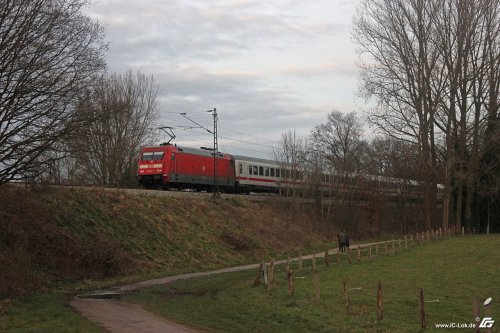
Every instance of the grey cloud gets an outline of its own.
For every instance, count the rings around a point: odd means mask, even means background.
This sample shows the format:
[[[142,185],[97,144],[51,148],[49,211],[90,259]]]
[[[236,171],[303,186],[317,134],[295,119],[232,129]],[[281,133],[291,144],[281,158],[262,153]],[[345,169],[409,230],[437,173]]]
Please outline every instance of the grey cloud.
[[[301,66],[287,67],[277,71],[278,74],[297,77],[301,78],[305,77],[320,76],[343,75],[348,76],[355,77],[359,75],[359,68],[355,64],[351,62],[347,63],[341,62],[335,63],[326,63],[314,65],[305,65]]]
[[[223,56],[235,56],[247,50],[261,47],[282,49],[299,40],[309,39],[322,34],[334,33],[339,29],[336,24],[325,22],[314,22],[296,15],[271,14],[261,10],[262,4],[256,10],[252,10],[254,2],[239,2],[233,3],[234,10],[228,10],[227,5],[223,6],[215,4],[202,6],[181,1],[122,1],[115,0],[97,4],[91,13],[106,23],[109,37],[112,41],[111,47],[119,61],[124,63],[137,59],[137,53],[141,53],[143,58],[159,58],[184,61],[188,59],[211,59]]]

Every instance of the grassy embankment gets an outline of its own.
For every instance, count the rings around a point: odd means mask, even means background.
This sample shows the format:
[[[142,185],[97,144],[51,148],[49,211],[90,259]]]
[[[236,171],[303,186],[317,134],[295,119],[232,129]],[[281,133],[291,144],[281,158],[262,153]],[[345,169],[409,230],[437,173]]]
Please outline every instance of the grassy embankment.
[[[472,316],[472,298],[478,296],[483,302],[486,297],[494,297],[490,310],[496,326],[495,332],[499,332],[500,304],[500,235],[460,237],[439,241],[431,241],[423,245],[414,245],[398,254],[376,257],[372,261],[354,262],[349,265],[346,261],[326,267],[322,259],[318,260],[318,271],[320,299],[316,298],[310,266],[294,273],[295,294],[288,297],[284,266],[277,266],[277,287],[269,293],[263,285],[251,289],[257,271],[250,271],[206,277],[185,281],[179,281],[167,286],[159,286],[131,294],[126,297],[127,301],[141,304],[151,311],[178,321],[219,332],[422,332],[420,328],[418,300],[418,288],[423,288],[428,325],[426,331],[448,331],[434,328],[436,323],[475,323]],[[376,297],[378,280],[382,283],[384,311],[383,320],[377,320]],[[347,280],[353,313],[347,315],[342,282]],[[483,306],[482,318],[487,314]],[[297,269],[295,262],[291,269]]]
[[[85,321],[64,304],[76,293],[106,286],[117,285],[153,277],[196,271],[207,270],[258,261],[262,258],[281,257],[297,254],[302,249],[320,248],[330,243],[325,234],[315,228],[313,219],[300,209],[292,210],[284,204],[251,202],[238,198],[223,200],[216,203],[209,199],[126,195],[122,193],[92,190],[60,189],[45,188],[34,191],[2,185],[0,192],[0,331],[15,332],[100,332],[98,328]]]

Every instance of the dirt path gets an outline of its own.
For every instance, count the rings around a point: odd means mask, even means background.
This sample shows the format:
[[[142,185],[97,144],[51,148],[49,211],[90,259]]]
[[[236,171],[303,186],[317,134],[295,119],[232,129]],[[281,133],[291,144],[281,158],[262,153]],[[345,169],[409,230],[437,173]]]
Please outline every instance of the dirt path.
[[[116,300],[90,299],[75,299],[69,304],[74,308],[93,322],[107,330],[114,333],[135,333],[139,332],[146,333],[175,332],[184,333],[193,333],[198,331],[157,316],[136,305]]]
[[[111,332],[122,333],[160,333],[168,332],[183,333],[202,332],[199,330],[185,326],[155,315],[149,312],[137,305],[117,300],[116,297],[121,294],[147,287],[166,284],[174,281],[223,273],[255,269],[259,268],[259,264],[252,264],[211,271],[185,274],[150,280],[128,285],[118,288],[100,291],[94,293],[76,296],[70,303],[73,308],[93,322]],[[359,244],[361,248],[370,246],[377,243]],[[336,254],[339,249],[331,249],[328,253]],[[286,260],[279,260],[274,264],[283,264],[287,262]],[[311,259],[313,255],[302,256],[304,260]],[[315,254],[316,257],[323,257],[325,252]],[[298,258],[294,258],[290,261],[298,261]]]

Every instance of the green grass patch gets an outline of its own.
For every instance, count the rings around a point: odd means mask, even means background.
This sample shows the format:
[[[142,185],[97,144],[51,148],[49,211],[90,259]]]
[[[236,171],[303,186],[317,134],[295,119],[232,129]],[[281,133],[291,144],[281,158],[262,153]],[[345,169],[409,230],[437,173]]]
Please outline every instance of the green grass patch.
[[[418,300],[418,288],[423,288],[425,301],[435,301],[425,303],[428,325],[426,331],[447,331],[443,329],[435,329],[435,323],[473,323],[472,312],[472,298],[476,296],[482,299],[493,297],[491,308],[493,319],[500,320],[500,236],[474,236],[427,243],[423,246],[414,245],[398,254],[377,257],[370,261],[356,262],[356,251],[353,251],[353,264],[348,264],[344,258],[342,264],[336,264],[334,255],[330,258],[331,266],[326,268],[323,259],[318,259],[318,272],[321,300],[315,300],[311,269],[305,261],[303,272],[294,272],[295,296],[288,297],[284,265],[276,266],[277,287],[269,294],[263,285],[251,289],[257,271],[250,271],[218,275],[176,282],[170,285],[151,288],[128,295],[126,301],[142,304],[157,314],[206,329],[223,332],[254,332],[258,331],[273,332],[420,332]],[[376,289],[378,280],[382,282],[384,305],[384,320],[376,320]],[[350,290],[352,313],[347,315],[342,287],[343,281],[347,281],[349,288],[362,288]],[[295,262],[291,269],[297,269]]]
[[[11,302],[8,307],[6,316],[0,316],[0,332],[21,333],[25,333],[29,332],[36,333],[61,333],[65,332],[84,333],[104,333],[105,331],[78,314],[71,308],[65,304],[69,302],[70,296],[59,293],[48,293],[26,297]]]

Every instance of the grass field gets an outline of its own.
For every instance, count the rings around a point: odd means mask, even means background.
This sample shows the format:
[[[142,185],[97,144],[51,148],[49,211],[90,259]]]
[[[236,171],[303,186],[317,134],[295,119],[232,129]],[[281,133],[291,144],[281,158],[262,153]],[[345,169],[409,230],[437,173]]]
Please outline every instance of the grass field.
[[[443,332],[448,330],[435,328],[435,323],[475,323],[472,314],[472,299],[479,296],[481,300],[493,296],[493,301],[489,307],[492,317],[497,320],[495,332],[500,332],[500,235],[459,237],[438,241],[430,241],[422,245],[413,245],[397,254],[377,257],[370,261],[357,262],[353,251],[353,264],[348,264],[345,259],[341,264],[334,263],[326,267],[323,259],[318,259],[318,276],[321,299],[316,298],[310,266],[305,261],[303,271],[294,273],[295,295],[288,296],[284,265],[276,267],[277,286],[270,294],[263,285],[251,289],[257,271],[250,271],[212,276],[191,280],[179,281],[167,286],[155,287],[128,295],[124,300],[141,304],[151,311],[178,321],[220,332],[420,332],[418,297],[418,288],[423,288],[427,318],[427,331]],[[384,319],[376,320],[376,293],[378,280],[382,283],[384,307]],[[349,284],[352,313],[346,312],[343,290],[343,280]],[[481,306],[481,316],[485,317],[485,307]],[[291,269],[298,269],[295,262]],[[336,259],[331,257],[330,263]]]
[[[19,333],[35,332],[40,333],[72,332],[75,333],[103,333],[106,331],[95,325],[85,318],[76,313],[72,308],[65,304],[69,302],[70,296],[55,292],[24,297],[12,302],[9,306],[9,316],[3,317],[0,316],[0,332]]]

